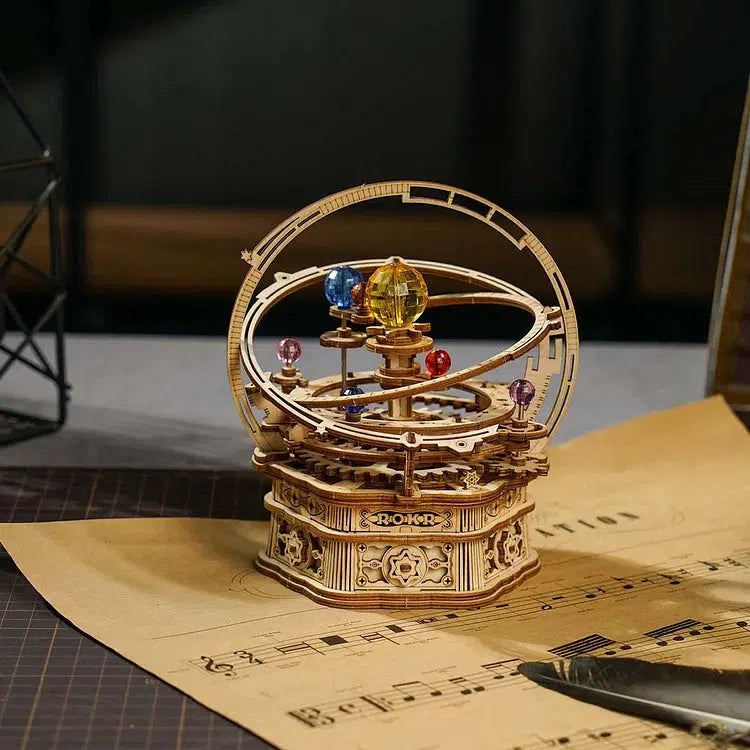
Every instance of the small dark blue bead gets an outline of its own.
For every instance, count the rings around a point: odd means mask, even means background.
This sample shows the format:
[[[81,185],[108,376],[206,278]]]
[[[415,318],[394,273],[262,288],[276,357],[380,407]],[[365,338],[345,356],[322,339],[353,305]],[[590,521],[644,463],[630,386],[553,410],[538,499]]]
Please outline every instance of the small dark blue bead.
[[[356,386],[352,386],[345,389],[342,393],[343,396],[351,396],[360,395],[364,393],[362,389]],[[365,409],[365,405],[361,405],[359,406],[350,406],[344,407],[345,412],[352,414],[356,414],[360,413]]]

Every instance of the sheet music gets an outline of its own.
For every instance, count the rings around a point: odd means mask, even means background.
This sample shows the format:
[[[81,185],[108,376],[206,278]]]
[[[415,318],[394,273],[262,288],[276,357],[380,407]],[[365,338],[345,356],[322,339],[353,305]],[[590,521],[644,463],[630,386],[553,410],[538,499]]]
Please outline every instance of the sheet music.
[[[265,524],[211,519],[128,519],[0,525],[0,540],[35,587],[62,614],[87,633],[217,711],[283,748],[401,748],[412,750],[467,746],[481,748],[700,748],[706,743],[681,731],[586,705],[533,685],[516,671],[519,661],[567,658],[579,654],[622,655],[711,666],[750,668],[750,470],[750,437],[717,397],[641,419],[581,438],[551,452],[552,477],[538,482],[535,543],[542,559],[542,573],[492,606],[470,609],[354,612],[320,606],[254,571],[250,559],[265,540]]]

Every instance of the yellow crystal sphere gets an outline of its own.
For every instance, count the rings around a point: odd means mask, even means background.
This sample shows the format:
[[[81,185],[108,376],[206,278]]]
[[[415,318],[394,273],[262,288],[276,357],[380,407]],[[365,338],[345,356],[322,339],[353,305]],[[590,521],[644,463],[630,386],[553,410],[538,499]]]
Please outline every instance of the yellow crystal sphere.
[[[386,328],[405,328],[418,319],[425,309],[428,297],[427,286],[421,273],[398,258],[394,258],[389,263],[378,268],[369,278],[365,293],[365,302],[373,316]]]

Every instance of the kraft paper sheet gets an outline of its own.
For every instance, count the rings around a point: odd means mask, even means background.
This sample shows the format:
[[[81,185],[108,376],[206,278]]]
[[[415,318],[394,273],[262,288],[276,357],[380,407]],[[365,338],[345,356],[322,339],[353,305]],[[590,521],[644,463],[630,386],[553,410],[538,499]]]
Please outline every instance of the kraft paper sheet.
[[[750,668],[750,437],[719,397],[653,415],[585,436],[551,451],[551,476],[533,483],[538,506],[533,524],[543,572],[494,606],[477,609],[354,612],[320,606],[254,571],[251,561],[267,535],[265,523],[183,518],[119,519],[0,525],[0,540],[26,577],[51,605],[83,631],[213,709],[282,748],[320,749],[547,748],[705,747],[705,743],[675,729],[599,709],[534,686],[515,671],[519,661],[565,658],[580,653],[615,654],[704,665]]]

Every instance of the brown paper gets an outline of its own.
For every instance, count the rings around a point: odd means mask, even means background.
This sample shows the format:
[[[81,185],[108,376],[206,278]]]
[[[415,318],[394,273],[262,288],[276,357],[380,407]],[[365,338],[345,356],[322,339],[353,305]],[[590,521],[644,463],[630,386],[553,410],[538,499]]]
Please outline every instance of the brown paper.
[[[479,609],[354,612],[320,606],[254,571],[251,560],[265,540],[266,524],[212,519],[124,519],[0,525],[0,540],[39,593],[74,625],[197,700],[283,748],[541,748],[553,745],[572,747],[705,747],[704,743],[677,730],[585,705],[533,685],[515,671],[519,660],[544,660],[584,653],[630,656],[727,667],[750,667],[750,608],[747,573],[750,569],[750,437],[721,400],[714,398],[640,419],[580,438],[551,452],[552,476],[534,484],[539,509],[534,523],[543,572],[496,605]]]

